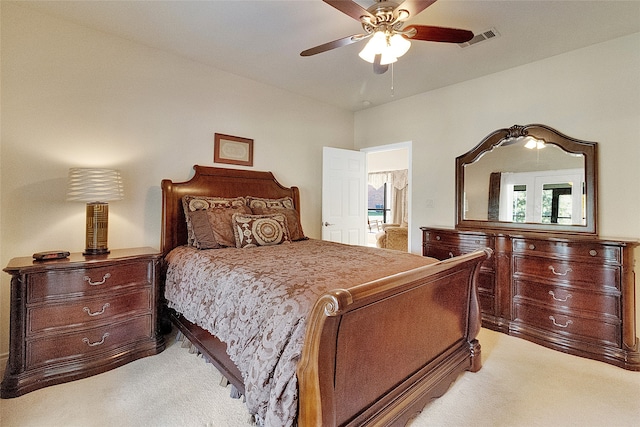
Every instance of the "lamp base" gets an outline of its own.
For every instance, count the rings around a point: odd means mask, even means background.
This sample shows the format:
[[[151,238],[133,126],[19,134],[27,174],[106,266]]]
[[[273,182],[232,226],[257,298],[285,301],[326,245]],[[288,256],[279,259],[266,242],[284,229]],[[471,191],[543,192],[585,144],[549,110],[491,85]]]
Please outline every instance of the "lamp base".
[[[86,204],[86,248],[82,255],[92,256],[108,254],[110,252],[107,247],[108,225],[108,203],[100,202],[92,202]]]
[[[110,250],[106,249],[88,249],[88,248],[83,251],[83,255],[86,256],[92,256],[105,255],[110,253]]]

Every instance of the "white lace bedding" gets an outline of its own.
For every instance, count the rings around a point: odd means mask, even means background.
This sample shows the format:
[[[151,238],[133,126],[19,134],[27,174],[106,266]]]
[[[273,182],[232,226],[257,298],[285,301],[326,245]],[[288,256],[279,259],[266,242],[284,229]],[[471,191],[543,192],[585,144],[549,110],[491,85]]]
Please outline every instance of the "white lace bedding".
[[[267,426],[291,426],[296,424],[297,406],[297,390],[296,367],[301,353],[306,327],[306,317],[320,295],[331,289],[345,288],[432,263],[436,260],[397,251],[346,245],[311,239],[287,244],[243,249],[230,248],[210,250],[200,250],[186,246],[177,247],[167,255],[168,268],[165,295],[169,306],[179,312],[188,320],[207,330],[226,343],[229,355],[242,374],[245,386],[246,403],[249,411]]]

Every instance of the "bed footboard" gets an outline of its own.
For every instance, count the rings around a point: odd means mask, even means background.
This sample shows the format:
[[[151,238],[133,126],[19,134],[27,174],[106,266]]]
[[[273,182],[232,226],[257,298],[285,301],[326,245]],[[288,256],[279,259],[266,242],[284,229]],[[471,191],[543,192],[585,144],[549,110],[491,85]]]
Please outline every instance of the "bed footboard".
[[[418,414],[430,400],[443,394],[460,373],[466,370],[477,371],[481,367],[480,346],[476,339],[481,323],[476,286],[477,277],[482,261],[491,256],[491,251],[486,249],[344,290],[335,290],[323,296],[316,304],[308,321],[305,345],[297,371],[300,393],[299,426],[387,425],[403,425]]]

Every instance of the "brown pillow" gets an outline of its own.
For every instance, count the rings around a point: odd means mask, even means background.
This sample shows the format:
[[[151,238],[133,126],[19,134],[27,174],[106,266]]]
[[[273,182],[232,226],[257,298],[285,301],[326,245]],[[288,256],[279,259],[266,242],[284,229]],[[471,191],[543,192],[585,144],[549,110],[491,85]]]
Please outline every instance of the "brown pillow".
[[[232,218],[234,214],[251,214],[251,210],[246,206],[233,206],[235,207],[223,208],[218,208],[208,209],[206,212],[208,221],[211,227],[213,235],[218,245],[225,247],[236,247],[236,241],[234,233],[234,226]]]
[[[251,247],[276,245],[290,242],[289,233],[286,216],[280,213],[269,215],[252,215],[235,213],[232,218],[234,227],[235,240],[237,248],[247,248]]]
[[[188,245],[197,246],[190,215],[188,213],[199,210],[205,210],[213,208],[226,208],[236,206],[246,206],[246,201],[244,197],[229,198],[206,196],[199,196],[187,195],[182,198],[183,209],[184,211],[187,224],[188,238]]]
[[[247,204],[251,209],[254,214],[259,215],[278,213],[283,213],[287,218],[287,223],[291,234],[290,237],[292,241],[302,240],[306,239],[301,224],[299,212],[294,208],[293,199],[288,197],[277,199],[271,199],[259,198],[251,196],[246,197]]]
[[[194,236],[194,245],[199,249],[218,249],[222,247],[217,243],[210,222],[209,224],[208,215],[206,210],[198,210],[188,213],[191,223]]]

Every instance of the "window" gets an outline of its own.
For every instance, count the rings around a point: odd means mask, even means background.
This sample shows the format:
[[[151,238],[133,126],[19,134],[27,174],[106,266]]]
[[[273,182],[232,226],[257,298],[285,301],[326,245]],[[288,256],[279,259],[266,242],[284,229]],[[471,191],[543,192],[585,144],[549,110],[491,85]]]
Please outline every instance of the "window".
[[[386,182],[384,185],[377,189],[370,185],[368,187],[368,217],[370,222],[377,220],[382,223],[387,223],[387,221],[390,217],[390,187]]]

